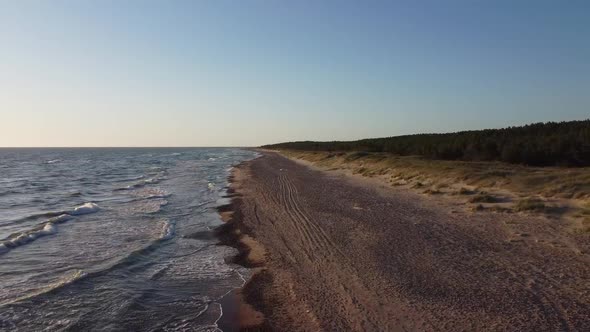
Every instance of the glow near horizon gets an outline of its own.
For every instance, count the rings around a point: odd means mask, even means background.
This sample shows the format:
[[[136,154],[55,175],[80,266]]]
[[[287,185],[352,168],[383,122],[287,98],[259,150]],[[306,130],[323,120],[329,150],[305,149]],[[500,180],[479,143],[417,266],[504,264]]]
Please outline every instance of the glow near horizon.
[[[397,3],[385,2],[305,1],[289,2],[253,1],[240,3],[220,1],[18,1],[0,3],[0,146],[247,146],[294,140],[339,140],[508,126],[541,121],[556,121],[589,118],[590,112],[590,9],[587,1],[489,1],[439,1]]]

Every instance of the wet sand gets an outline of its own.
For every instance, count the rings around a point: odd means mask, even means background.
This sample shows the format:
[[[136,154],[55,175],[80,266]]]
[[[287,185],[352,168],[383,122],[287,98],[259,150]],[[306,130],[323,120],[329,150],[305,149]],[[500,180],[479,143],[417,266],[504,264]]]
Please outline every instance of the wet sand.
[[[515,214],[473,213],[453,210],[441,203],[403,190],[379,187],[369,182],[315,170],[287,159],[277,154],[265,152],[261,158],[242,164],[234,170],[232,181],[233,204],[225,210],[227,223],[219,232],[221,242],[237,246],[241,253],[234,262],[253,268],[253,276],[240,292],[251,311],[240,316],[260,318],[241,325],[244,330],[304,331],[498,331],[590,331],[590,263],[588,235],[573,235],[563,231],[559,220]]]

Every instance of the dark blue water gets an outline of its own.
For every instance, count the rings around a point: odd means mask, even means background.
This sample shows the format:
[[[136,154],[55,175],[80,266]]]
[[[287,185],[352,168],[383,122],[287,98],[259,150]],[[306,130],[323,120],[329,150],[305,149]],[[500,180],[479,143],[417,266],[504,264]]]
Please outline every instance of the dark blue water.
[[[221,309],[217,301],[229,291],[242,285],[246,271],[237,266],[226,264],[224,258],[233,254],[233,249],[217,245],[211,230],[221,223],[215,207],[223,203],[228,174],[232,165],[255,157],[255,152],[238,149],[167,149],[0,149],[0,330],[23,331],[131,330],[216,331]]]

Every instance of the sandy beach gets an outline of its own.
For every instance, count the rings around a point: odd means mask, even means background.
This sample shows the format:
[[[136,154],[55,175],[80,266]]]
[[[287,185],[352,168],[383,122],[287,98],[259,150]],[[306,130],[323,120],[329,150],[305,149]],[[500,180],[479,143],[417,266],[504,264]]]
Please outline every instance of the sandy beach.
[[[253,269],[253,276],[239,293],[238,316],[242,330],[311,331],[590,331],[590,246],[587,236],[578,236],[562,230],[558,220],[521,214],[475,213],[454,209],[443,202],[421,196],[406,190],[382,187],[362,179],[316,170],[273,153],[264,152],[262,157],[242,164],[234,169],[231,192],[233,203],[222,210],[226,224],[218,232],[222,243],[234,245],[241,251],[234,261]]]

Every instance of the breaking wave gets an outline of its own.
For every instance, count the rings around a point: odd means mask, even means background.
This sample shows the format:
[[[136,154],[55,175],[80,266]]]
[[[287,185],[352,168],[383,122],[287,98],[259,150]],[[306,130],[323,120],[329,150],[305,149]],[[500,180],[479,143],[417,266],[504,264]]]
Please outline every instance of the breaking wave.
[[[27,300],[53,292],[64,287],[84,278],[88,276],[88,274],[82,270],[78,269],[73,271],[73,273],[64,277],[57,281],[45,287],[30,294],[25,295],[0,304],[0,307]]]
[[[175,223],[170,221],[170,220],[165,219],[163,223],[162,230],[160,238],[160,240],[165,240],[169,239],[173,237],[175,233]]]
[[[133,183],[123,187],[114,190],[117,190],[115,191],[133,190],[152,184],[157,184],[162,180],[166,179],[164,175],[163,174],[159,174],[158,176],[153,177]]]
[[[93,203],[86,203],[82,205],[78,207],[77,207],[69,213],[68,214],[75,216],[80,215],[93,213],[98,212],[99,208],[97,204]]]
[[[47,221],[28,230],[10,235],[10,236],[5,239],[0,241],[0,254],[31,242],[41,237],[57,233],[57,225],[72,219],[76,216],[98,212],[100,207],[94,203],[86,203],[69,211],[65,211],[60,213],[56,212],[48,213],[43,215],[56,215]]]

